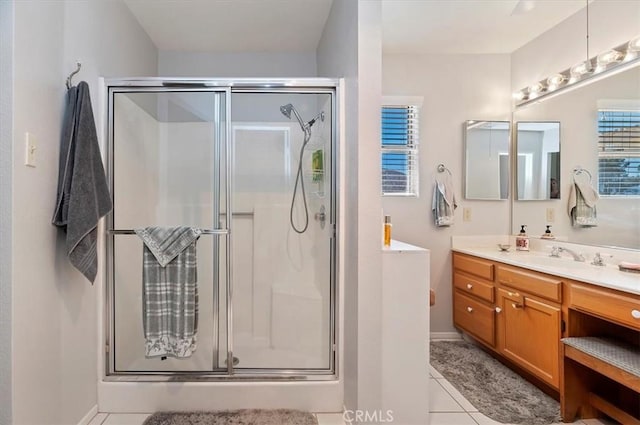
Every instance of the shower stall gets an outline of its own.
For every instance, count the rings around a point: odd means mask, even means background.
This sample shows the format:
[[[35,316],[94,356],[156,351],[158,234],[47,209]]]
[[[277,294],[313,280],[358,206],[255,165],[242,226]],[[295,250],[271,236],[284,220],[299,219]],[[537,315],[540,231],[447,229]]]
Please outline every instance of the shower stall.
[[[339,81],[324,79],[282,80],[147,79],[105,79],[107,170],[115,208],[106,220],[106,277],[104,307],[104,375],[98,387],[102,404],[123,411],[131,411],[126,397],[144,399],[152,408],[163,399],[165,408],[211,407],[198,404],[198,397],[214,398],[225,407],[242,407],[244,402],[223,401],[244,385],[243,397],[256,393],[252,406],[315,408],[293,398],[287,402],[265,395],[265,390],[294,394],[306,391],[335,404],[342,400],[338,374],[338,286],[337,115]],[[201,230],[196,245],[197,283],[197,344],[191,356],[182,358],[145,355],[143,264],[143,243],[134,230],[154,226],[165,227],[188,226]],[[169,397],[182,390],[188,402]]]

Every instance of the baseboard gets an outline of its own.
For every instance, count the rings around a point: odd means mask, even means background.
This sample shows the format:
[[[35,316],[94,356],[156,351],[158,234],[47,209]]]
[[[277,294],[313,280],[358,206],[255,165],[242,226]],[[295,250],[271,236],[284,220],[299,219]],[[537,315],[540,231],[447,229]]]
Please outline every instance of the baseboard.
[[[78,425],[88,425],[97,414],[98,412],[98,406],[94,405],[90,410],[78,423]]]
[[[462,338],[461,334],[458,332],[453,331],[455,332],[431,332],[430,335],[430,341],[445,340],[461,340]]]

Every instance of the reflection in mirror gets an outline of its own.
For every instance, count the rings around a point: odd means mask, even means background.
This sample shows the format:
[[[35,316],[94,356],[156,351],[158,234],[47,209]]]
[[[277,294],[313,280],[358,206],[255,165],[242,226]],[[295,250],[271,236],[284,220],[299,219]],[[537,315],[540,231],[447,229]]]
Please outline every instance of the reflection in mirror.
[[[516,109],[513,116],[515,121],[535,121],[560,120],[562,127],[562,183],[561,188],[564,200],[572,182],[573,170],[579,167],[589,171],[593,177],[593,185],[600,191],[600,198],[597,202],[597,227],[578,227],[572,225],[566,203],[553,201],[531,203],[513,202],[512,231],[517,233],[520,224],[528,224],[531,235],[543,234],[546,225],[551,224],[554,235],[576,243],[640,249],[640,137],[640,123],[633,123],[636,115],[640,114],[640,67],[635,67],[538,103]]]
[[[466,199],[485,200],[506,200],[509,196],[509,155],[510,123],[506,121],[478,121],[470,120],[465,123],[465,186],[464,191]]]
[[[560,122],[516,122],[516,132],[517,160],[516,164],[517,176],[517,200],[543,200],[560,198]]]

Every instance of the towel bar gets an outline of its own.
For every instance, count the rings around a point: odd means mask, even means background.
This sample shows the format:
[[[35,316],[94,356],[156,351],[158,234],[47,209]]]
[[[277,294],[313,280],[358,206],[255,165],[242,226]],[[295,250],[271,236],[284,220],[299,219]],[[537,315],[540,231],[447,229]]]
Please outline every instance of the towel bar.
[[[121,229],[119,230],[107,230],[107,233],[115,235],[132,235],[136,234],[134,229]],[[212,230],[208,229],[201,229],[201,234],[227,234],[229,233],[228,229],[216,229]]]

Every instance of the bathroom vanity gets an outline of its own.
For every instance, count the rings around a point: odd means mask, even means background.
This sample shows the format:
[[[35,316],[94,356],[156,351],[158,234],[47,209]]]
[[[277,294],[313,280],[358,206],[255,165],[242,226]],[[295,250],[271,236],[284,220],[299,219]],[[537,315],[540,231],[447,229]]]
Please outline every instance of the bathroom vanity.
[[[453,283],[454,325],[540,386],[553,390],[560,396],[563,421],[571,422],[578,416],[585,418],[597,417],[601,412],[623,423],[639,423],[640,411],[640,275],[621,272],[613,265],[599,266],[566,258],[550,258],[548,252],[498,252],[498,248],[453,248]]]

